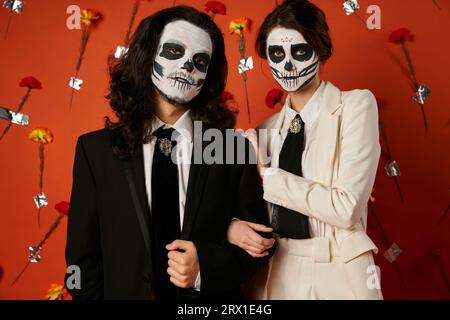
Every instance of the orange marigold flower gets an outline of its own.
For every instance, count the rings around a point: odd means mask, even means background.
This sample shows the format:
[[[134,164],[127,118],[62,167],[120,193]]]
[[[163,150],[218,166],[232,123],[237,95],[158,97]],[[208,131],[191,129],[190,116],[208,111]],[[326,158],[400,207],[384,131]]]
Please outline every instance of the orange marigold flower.
[[[51,130],[47,128],[36,128],[31,131],[28,135],[28,137],[31,141],[39,143],[46,144],[52,143],[54,138],[53,134]]]
[[[81,12],[81,23],[85,25],[85,26],[89,26],[92,23],[101,19],[102,18],[101,14],[97,11],[93,9],[83,9]]]
[[[69,296],[67,291],[65,287],[62,285],[56,284],[52,284],[47,292],[47,293],[45,296],[46,300],[66,300],[68,297]]]
[[[244,17],[240,17],[240,18],[235,19],[230,22],[229,29],[231,34],[236,34],[240,35],[244,30],[250,30],[251,22],[252,21],[248,18]]]

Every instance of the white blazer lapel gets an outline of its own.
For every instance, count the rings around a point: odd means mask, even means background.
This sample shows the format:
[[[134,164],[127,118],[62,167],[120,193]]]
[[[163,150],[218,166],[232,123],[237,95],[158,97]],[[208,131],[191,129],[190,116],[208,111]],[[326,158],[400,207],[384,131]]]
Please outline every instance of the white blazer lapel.
[[[330,185],[333,177],[333,171],[335,159],[337,152],[337,142],[339,138],[339,130],[342,102],[341,91],[327,81],[321,102],[319,119],[317,131],[317,139],[320,143],[315,144],[315,149],[313,154],[314,160],[314,172],[315,180],[326,185]],[[323,170],[327,168],[330,170]]]

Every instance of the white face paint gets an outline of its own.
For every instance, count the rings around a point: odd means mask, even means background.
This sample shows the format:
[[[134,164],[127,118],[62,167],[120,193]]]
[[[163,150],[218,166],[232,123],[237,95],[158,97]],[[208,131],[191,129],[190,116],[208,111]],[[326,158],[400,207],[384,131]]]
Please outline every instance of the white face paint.
[[[277,27],[271,31],[267,39],[267,57],[274,77],[284,90],[291,92],[300,90],[313,80],[319,69],[319,61],[317,55],[310,44],[308,44],[300,32],[296,30]]]
[[[152,74],[152,81],[155,86],[163,97],[173,104],[187,104],[199,94],[205,81],[210,61],[212,56],[213,46],[211,38],[207,32],[192,24],[183,20],[179,20],[167,24],[162,33],[157,54],[154,63],[154,68]]]

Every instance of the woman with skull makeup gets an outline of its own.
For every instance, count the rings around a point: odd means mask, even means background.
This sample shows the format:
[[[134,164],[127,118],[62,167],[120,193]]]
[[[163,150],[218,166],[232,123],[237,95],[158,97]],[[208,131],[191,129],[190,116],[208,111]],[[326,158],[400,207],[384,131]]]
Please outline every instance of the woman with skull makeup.
[[[325,15],[317,6],[306,0],[287,0],[267,16],[260,29],[256,44],[257,51],[262,58],[267,59],[274,78],[289,95],[281,111],[263,123],[259,128],[260,173],[263,180],[264,198],[268,203],[271,225],[277,241],[277,249],[261,281],[255,284],[256,297],[267,299],[382,299],[378,271],[373,261],[372,252],[377,252],[377,248],[366,233],[367,213],[367,203],[372,190],[380,154],[377,105],[374,96],[367,90],[341,91],[329,82],[320,81],[319,68],[332,56],[332,44]],[[239,246],[255,257],[262,257],[269,248],[256,233],[262,227],[235,219],[228,229],[228,239],[232,243]]]
[[[198,125],[221,132],[234,126],[235,116],[220,103],[227,74],[227,64],[222,33],[209,16],[189,7],[180,6],[160,11],[142,21],[137,29],[127,53],[111,70],[109,101],[118,121],[106,120],[106,128],[80,137],[77,144],[73,176],[73,183],[68,223],[66,255],[67,264],[79,266],[81,273],[81,287],[68,287],[74,299],[153,299],[161,300],[209,298],[234,299],[241,297],[240,284],[251,278],[263,262],[227,242],[226,233],[233,216],[259,224],[269,224],[264,203],[262,186],[256,164],[250,162],[252,149],[249,142],[241,136],[244,141],[246,161],[232,164],[197,162],[195,155],[202,154],[208,143],[202,143],[203,132],[195,130]],[[270,233],[262,235],[272,238]]]

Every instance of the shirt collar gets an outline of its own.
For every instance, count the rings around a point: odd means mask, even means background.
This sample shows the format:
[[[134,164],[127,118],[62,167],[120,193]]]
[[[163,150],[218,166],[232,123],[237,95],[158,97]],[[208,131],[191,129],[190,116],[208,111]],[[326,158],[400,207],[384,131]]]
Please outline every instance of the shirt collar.
[[[190,110],[187,110],[177,121],[176,123],[172,125],[164,123],[162,120],[155,116],[152,122],[151,129],[151,135],[157,130],[162,127],[167,128],[172,128],[176,130],[177,134],[181,134],[183,136],[191,142],[192,142],[193,138],[193,123],[192,119],[190,115]]]
[[[320,104],[323,93],[326,84],[322,81],[319,87],[304,107],[299,113],[292,108],[291,107],[291,102],[289,94],[284,105],[285,111],[285,120],[283,124],[283,128],[289,127],[293,119],[299,114],[307,127],[311,127],[315,122],[318,118],[320,109]]]

